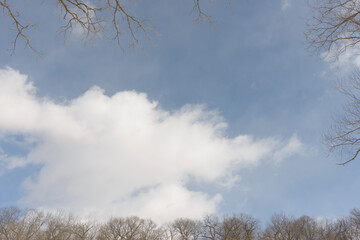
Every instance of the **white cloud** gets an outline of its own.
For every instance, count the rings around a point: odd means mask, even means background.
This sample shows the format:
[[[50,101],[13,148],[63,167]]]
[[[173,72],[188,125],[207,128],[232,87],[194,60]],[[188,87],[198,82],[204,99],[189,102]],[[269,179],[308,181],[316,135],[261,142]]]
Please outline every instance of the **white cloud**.
[[[280,163],[281,162],[285,159],[295,154],[300,154],[304,155],[305,147],[296,134],[294,134],[289,140],[285,146],[274,153],[274,158],[276,163]]]
[[[105,95],[102,89],[93,87],[81,96],[63,104],[56,103],[50,100],[37,97],[35,88],[26,76],[10,68],[0,70],[0,137],[4,141],[15,135],[22,135],[29,152],[24,156],[7,156],[6,152],[1,154],[0,161],[9,169],[30,164],[39,164],[40,171],[26,179],[23,183],[25,195],[19,202],[22,206],[49,209],[61,208],[86,217],[105,218],[114,215],[128,215],[133,214],[144,217],[149,217],[161,222],[177,217],[202,217],[204,213],[215,213],[222,198],[220,194],[211,196],[204,192],[190,190],[186,187],[190,180],[202,183],[222,183],[230,186],[236,183],[236,169],[257,165],[261,159],[277,155],[283,158],[295,152],[299,143],[297,138],[292,138],[288,144],[273,138],[255,140],[250,136],[242,135],[235,138],[229,138],[224,135],[226,124],[216,112],[206,110],[201,106],[186,106],[174,112],[169,112],[160,108],[157,103],[148,99],[146,94],[133,91],[120,92],[110,97]]]
[[[360,50],[359,46],[347,47],[346,50],[339,54],[339,49],[343,48],[346,44],[347,43],[342,43],[342,45],[337,47],[335,46],[330,49],[330,51],[323,52],[321,55],[322,59],[329,64],[331,68],[336,68],[341,71],[342,74],[348,74],[352,72],[354,68],[359,68],[360,66]]]
[[[292,3],[292,0],[282,0],[282,4],[281,8],[283,12],[284,12],[290,8]]]

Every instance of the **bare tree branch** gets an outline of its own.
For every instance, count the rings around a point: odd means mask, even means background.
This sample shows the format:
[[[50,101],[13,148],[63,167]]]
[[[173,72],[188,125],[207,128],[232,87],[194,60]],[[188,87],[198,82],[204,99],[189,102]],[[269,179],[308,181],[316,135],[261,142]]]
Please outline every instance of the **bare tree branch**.
[[[350,162],[356,159],[360,152],[360,70],[355,70],[346,80],[341,82],[338,87],[338,90],[347,97],[347,103],[343,107],[343,112],[337,117],[327,133],[324,136],[325,143],[327,146],[330,152],[336,152],[341,156],[347,158],[346,160],[337,165],[345,165]]]
[[[34,51],[37,55],[42,55],[42,53],[38,51],[32,46],[31,41],[31,40],[25,32],[30,29],[34,27],[36,25],[27,24],[23,24],[19,19],[19,13],[13,10],[10,5],[9,5],[7,0],[0,0],[0,7],[2,7],[3,13],[4,15],[9,16],[12,21],[15,28],[16,35],[12,43],[11,55],[14,55],[19,38],[23,40],[25,43],[25,47],[27,47]]]
[[[348,48],[355,46],[360,42],[360,1],[356,0],[316,0],[316,2],[312,7],[313,11],[313,17],[308,22],[308,29],[305,35],[310,47],[316,51],[324,51],[331,52],[335,58],[336,58]]]
[[[61,9],[64,25],[57,30],[66,36],[67,33],[79,30],[84,38],[89,40],[104,37],[116,41],[120,47],[123,40],[121,37],[129,36],[129,46],[133,47],[137,45],[141,45],[140,35],[145,36],[149,41],[151,33],[155,29],[149,24],[151,19],[146,19],[139,17],[134,13],[129,10],[129,2],[125,2],[118,0],[99,0],[95,1],[79,0],[56,0],[56,2]],[[20,14],[14,8],[8,4],[8,0],[0,0],[0,6],[3,10],[3,14],[11,19],[16,35],[12,44],[11,55],[15,54],[17,44],[20,38],[25,42],[25,46],[41,56],[43,54],[33,47],[31,39],[26,33],[32,29],[35,25],[29,24],[24,24],[20,19]],[[196,14],[196,20],[206,20],[214,25],[213,19],[203,11],[200,5],[200,0],[194,0],[194,5],[193,10]]]

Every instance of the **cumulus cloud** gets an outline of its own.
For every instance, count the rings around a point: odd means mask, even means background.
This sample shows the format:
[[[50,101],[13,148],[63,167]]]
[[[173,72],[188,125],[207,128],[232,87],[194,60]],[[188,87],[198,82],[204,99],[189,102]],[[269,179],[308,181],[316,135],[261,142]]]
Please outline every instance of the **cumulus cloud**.
[[[200,105],[188,105],[176,111],[165,111],[154,101],[149,100],[145,94],[134,91],[119,92],[112,96],[107,96],[101,88],[94,87],[75,99],[60,103],[36,96],[36,89],[26,76],[10,68],[0,70],[0,140],[5,141],[14,136],[22,136],[22,144],[28,148],[27,154],[19,155],[2,152],[0,158],[2,171],[37,163],[40,170],[23,181],[24,196],[19,202],[22,206],[43,208],[51,210],[61,208],[85,217],[104,218],[114,215],[135,215],[151,218],[161,222],[178,217],[202,217],[204,213],[215,213],[222,198],[221,193],[210,195],[205,192],[191,190],[187,187],[192,180],[198,183],[215,184],[222,183],[230,187],[237,182],[237,169],[258,165],[261,159],[277,155],[283,158],[294,152],[299,144],[297,138],[284,143],[275,138],[256,139],[243,134],[231,139],[225,135],[226,124],[216,111],[209,111]]]

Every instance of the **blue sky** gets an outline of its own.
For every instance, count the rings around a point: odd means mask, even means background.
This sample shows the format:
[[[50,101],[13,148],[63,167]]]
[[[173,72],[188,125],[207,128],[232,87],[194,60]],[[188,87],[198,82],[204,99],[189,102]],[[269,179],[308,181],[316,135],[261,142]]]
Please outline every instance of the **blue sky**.
[[[306,1],[240,1],[232,3],[232,9],[223,1],[217,0],[211,5],[204,2],[203,8],[216,20],[216,30],[206,22],[194,23],[191,14],[192,2],[177,1],[157,3],[139,2],[133,8],[137,15],[152,18],[158,34],[153,34],[151,43],[140,36],[144,50],[126,48],[127,40],[123,39],[124,51],[113,42],[102,40],[84,43],[75,33],[64,38],[55,31],[62,23],[56,4],[39,1],[13,1],[25,18],[40,25],[38,31],[32,34],[34,46],[45,53],[43,58],[38,57],[19,42],[15,56],[10,56],[8,49],[15,33],[8,30],[11,25],[9,21],[0,21],[2,36],[0,40],[0,88],[0,117],[0,147],[2,151],[0,183],[0,206],[14,205],[50,209],[62,208],[80,215],[102,216],[136,214],[166,221],[178,216],[199,217],[206,213],[220,214],[244,212],[266,221],[274,213],[284,212],[291,215],[334,218],[348,214],[351,208],[358,207],[360,181],[357,161],[344,167],[336,166],[337,156],[329,155],[321,142],[321,136],[328,128],[335,113],[341,109],[344,99],[335,89],[336,81],[348,72],[343,63],[329,63],[319,56],[308,51],[303,34],[306,29],[306,19],[312,16]],[[168,211],[160,211],[157,205],[167,206]],[[106,197],[98,199],[96,192]]]

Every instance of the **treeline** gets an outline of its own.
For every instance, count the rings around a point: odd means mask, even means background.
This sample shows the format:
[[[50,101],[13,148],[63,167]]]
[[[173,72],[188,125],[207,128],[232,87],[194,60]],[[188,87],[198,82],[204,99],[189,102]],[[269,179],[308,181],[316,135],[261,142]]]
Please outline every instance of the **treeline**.
[[[349,216],[332,221],[326,220],[317,220],[307,216],[295,218],[281,214],[273,215],[271,219],[262,229],[259,221],[250,215],[238,214],[220,218],[215,216],[206,216],[201,220],[195,220],[184,218],[180,218],[158,227],[154,221],[133,216],[112,218],[104,223],[99,223],[78,219],[72,215],[61,212],[55,213],[46,213],[36,210],[22,210],[15,207],[0,208],[0,240],[256,240],[353,240],[360,239],[360,209],[352,209]]]

